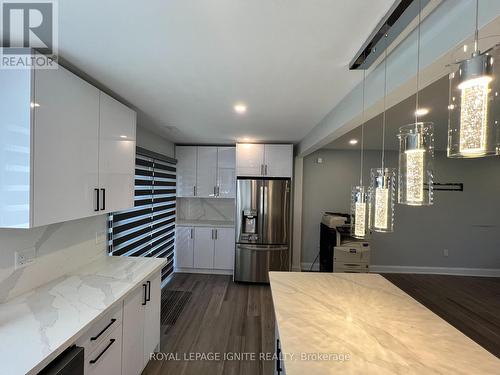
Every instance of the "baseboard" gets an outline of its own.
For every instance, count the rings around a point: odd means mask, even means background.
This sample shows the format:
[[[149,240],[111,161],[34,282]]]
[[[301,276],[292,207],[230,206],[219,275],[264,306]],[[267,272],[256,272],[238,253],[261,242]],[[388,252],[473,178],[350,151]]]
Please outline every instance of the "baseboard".
[[[177,273],[188,273],[205,274],[209,274],[228,275],[233,275],[233,271],[231,270],[207,269],[187,268],[175,268],[174,272]]]
[[[311,270],[311,267],[313,263],[311,262],[301,262],[301,271],[314,271],[318,272],[319,270],[319,264],[318,262],[314,263],[314,265]]]
[[[429,267],[399,266],[377,265],[370,265],[370,273],[402,273],[425,274],[457,275],[460,276],[471,276],[494,277],[500,277],[500,269],[482,268],[466,268],[444,267]]]

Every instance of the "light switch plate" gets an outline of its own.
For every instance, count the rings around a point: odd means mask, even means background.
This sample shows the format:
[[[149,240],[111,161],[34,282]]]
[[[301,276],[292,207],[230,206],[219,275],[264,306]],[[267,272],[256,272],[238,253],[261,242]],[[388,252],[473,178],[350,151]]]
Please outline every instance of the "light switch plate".
[[[17,269],[25,267],[35,262],[36,254],[36,250],[33,246],[33,248],[30,248],[18,251],[15,252],[15,269]]]

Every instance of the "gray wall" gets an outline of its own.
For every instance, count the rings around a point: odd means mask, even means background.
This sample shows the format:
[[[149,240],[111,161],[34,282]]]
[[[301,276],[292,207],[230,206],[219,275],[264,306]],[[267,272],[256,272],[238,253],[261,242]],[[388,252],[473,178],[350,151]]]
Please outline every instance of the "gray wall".
[[[171,157],[175,157],[175,145],[171,142],[165,138],[160,136],[153,132],[141,126],[137,126],[137,146]]]
[[[437,153],[435,163],[435,182],[464,182],[464,192],[435,192],[435,204],[431,207],[411,207],[396,205],[395,220],[395,232],[390,234],[374,233],[372,237],[372,264],[379,265],[443,267],[484,268],[500,268],[500,157],[467,160],[447,159],[443,153]],[[351,186],[359,182],[359,151],[327,150],[320,150],[304,158],[304,185],[302,262],[308,263],[313,261],[319,250],[319,225],[323,211],[349,212]],[[368,181],[369,168],[380,166],[380,151],[366,151],[364,172],[366,185]],[[387,153],[386,166],[397,167],[397,153],[392,151]],[[323,164],[316,164],[317,157],[323,157]],[[443,249],[449,249],[449,256],[444,258]]]

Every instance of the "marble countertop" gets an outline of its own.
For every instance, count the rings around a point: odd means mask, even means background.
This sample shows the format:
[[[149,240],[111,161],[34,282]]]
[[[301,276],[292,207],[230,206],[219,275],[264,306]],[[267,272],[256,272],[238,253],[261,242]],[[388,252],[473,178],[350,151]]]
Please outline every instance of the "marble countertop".
[[[284,364],[287,375],[310,374],[466,374],[500,374],[500,360],[378,274],[341,274],[269,272],[272,294],[282,350],[285,355]]]
[[[226,221],[206,220],[177,220],[176,225],[181,226],[205,227],[210,227],[231,228],[235,226],[235,225],[234,221]]]
[[[78,270],[0,305],[0,374],[12,375],[29,373],[33,374],[39,371],[77,339],[88,327],[102,316],[107,309],[117,304],[142,281],[161,269],[166,263],[165,259],[102,256]]]

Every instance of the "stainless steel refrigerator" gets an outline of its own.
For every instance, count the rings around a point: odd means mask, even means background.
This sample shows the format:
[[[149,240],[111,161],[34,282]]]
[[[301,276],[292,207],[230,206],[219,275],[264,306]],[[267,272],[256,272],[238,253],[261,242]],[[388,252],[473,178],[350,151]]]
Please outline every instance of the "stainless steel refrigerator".
[[[237,181],[236,215],[236,239],[234,280],[249,282],[269,282],[268,271],[289,271],[290,267],[289,244],[290,232],[290,179],[262,179],[240,178]]]

